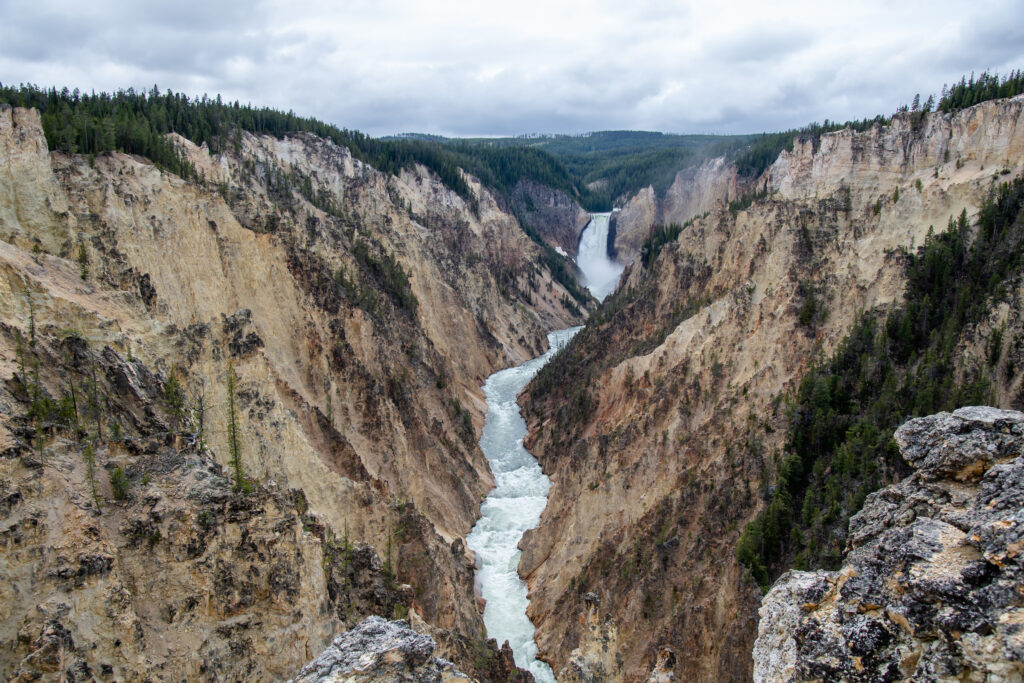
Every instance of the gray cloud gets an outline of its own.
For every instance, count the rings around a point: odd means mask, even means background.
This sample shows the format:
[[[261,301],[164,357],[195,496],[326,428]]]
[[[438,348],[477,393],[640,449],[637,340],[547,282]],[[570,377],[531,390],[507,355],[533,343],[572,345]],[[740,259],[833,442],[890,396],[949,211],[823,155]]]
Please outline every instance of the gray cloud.
[[[420,3],[395,0],[312,0],[302,3],[267,0],[243,4],[208,0],[185,0],[174,3],[110,0],[76,3],[59,0],[0,0],[0,81],[101,89],[164,87],[197,95],[221,93],[228,99],[288,109],[375,134],[410,131],[476,135],[639,128],[684,132],[743,132],[782,129],[826,118],[842,120],[889,112],[918,93],[934,92],[972,70],[1024,68],[1024,0],[983,0],[966,5],[954,0],[893,3],[867,0],[835,10],[825,3],[797,0],[775,3],[709,3],[644,0],[579,2],[529,0],[504,5],[456,0]]]

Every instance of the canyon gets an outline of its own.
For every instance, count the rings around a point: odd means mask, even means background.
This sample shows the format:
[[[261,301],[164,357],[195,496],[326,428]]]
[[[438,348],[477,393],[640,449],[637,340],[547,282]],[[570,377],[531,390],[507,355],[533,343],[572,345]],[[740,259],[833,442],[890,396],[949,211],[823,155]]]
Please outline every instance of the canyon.
[[[834,662],[791,636],[815,602],[822,625],[820,641],[841,632],[838,597],[853,572],[786,574],[763,602],[757,580],[736,556],[742,532],[769,504],[787,448],[790,406],[804,376],[839,347],[865,311],[885,311],[901,304],[909,255],[954,225],[959,215],[972,225],[996,186],[1024,174],[1024,96],[986,102],[953,113],[907,114],[856,132],[848,129],[798,137],[757,177],[743,176],[728,156],[679,169],[665,191],[650,186],[623,198],[616,211],[591,215],[570,192],[525,178],[501,191],[459,170],[471,195],[463,196],[422,163],[386,173],[312,132],[276,136],[239,130],[217,150],[171,134],[176,151],[196,170],[188,181],[143,157],[113,151],[90,155],[51,151],[36,110],[0,105],[0,675],[12,680],[531,680],[520,654],[533,632],[540,676],[558,681],[692,681],[826,679],[829,666],[854,676],[851,659]],[[480,587],[485,552],[467,548],[472,528],[496,508],[500,518],[503,472],[483,449],[491,378],[551,357],[518,399],[526,422],[524,444],[552,484],[538,526],[501,551],[499,569],[526,582],[529,624],[520,623],[511,648],[492,639]],[[989,404],[1021,410],[1024,333],[1022,278],[1008,278],[981,321],[959,332],[955,376],[987,367],[992,383]],[[872,495],[851,527],[851,562],[863,564],[900,514],[877,521],[879,501],[920,500],[909,486]],[[1005,520],[949,521],[939,532],[940,556],[1013,563],[1000,539],[982,547],[961,537],[980,523],[996,528]],[[1009,455],[971,467],[968,483],[935,482],[931,487],[980,499],[1011,500],[1006,487],[984,499],[990,479],[1008,477]],[[939,663],[932,635],[893,632],[884,663],[913,672],[908,653]],[[1018,413],[953,413],[982,431],[1020,432]],[[981,504],[935,500],[927,513],[953,518]],[[1018,655],[1008,629],[990,670]],[[582,327],[556,355],[548,332]],[[566,284],[565,272],[591,286],[591,297]],[[985,616],[991,623],[1017,619],[1012,608]],[[596,247],[603,272],[587,281]],[[518,387],[500,401],[514,412]],[[865,523],[885,528],[867,540]]]

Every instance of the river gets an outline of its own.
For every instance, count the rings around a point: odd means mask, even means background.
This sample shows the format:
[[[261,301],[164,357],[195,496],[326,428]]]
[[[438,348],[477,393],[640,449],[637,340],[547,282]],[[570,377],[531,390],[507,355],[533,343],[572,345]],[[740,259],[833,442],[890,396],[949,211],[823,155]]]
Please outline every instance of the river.
[[[551,484],[536,460],[522,445],[527,429],[517,403],[518,394],[536,374],[581,328],[576,327],[548,333],[549,351],[521,365],[491,374],[483,386],[488,410],[480,445],[488,461],[497,484],[481,506],[481,516],[466,541],[476,558],[478,590],[486,601],[484,620],[488,635],[500,644],[508,640],[517,666],[528,669],[539,683],[555,683],[555,678],[549,666],[536,658],[535,628],[526,615],[528,603],[527,590],[517,571],[521,555],[518,544],[524,532],[538,525]],[[593,296],[601,301],[615,289],[624,267],[607,258],[607,245],[610,214],[593,214],[580,239],[577,263]]]
[[[535,527],[546,504],[550,481],[543,473],[537,461],[522,445],[527,429],[517,403],[517,396],[543,365],[582,328],[576,327],[548,333],[550,351],[519,366],[500,371],[490,376],[484,386],[488,412],[480,445],[489,462],[496,484],[481,507],[481,516],[467,539],[467,545],[475,554],[478,587],[486,603],[484,619],[488,634],[500,644],[507,640],[512,648],[516,664],[531,671],[538,683],[555,683],[550,666],[536,659],[537,647],[534,641],[534,627],[525,613],[528,603],[526,586],[517,573],[520,556],[518,542],[526,530]]]

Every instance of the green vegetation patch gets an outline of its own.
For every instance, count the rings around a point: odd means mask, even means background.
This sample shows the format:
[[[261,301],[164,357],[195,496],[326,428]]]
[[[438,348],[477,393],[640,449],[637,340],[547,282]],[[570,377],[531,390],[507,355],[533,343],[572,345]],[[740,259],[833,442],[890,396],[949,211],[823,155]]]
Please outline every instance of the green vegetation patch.
[[[956,112],[982,102],[996,99],[1012,97],[1024,93],[1024,71],[1017,70],[1002,78],[995,74],[990,74],[986,71],[976,79],[972,73],[969,79],[965,77],[948,89],[944,88],[936,110],[946,113]]]
[[[966,368],[957,363],[957,344],[966,328],[984,318],[993,303],[1007,297],[1007,281],[1019,277],[1024,261],[1024,180],[1019,178],[995,188],[980,210],[975,232],[970,229],[965,211],[942,235],[931,235],[916,254],[907,254],[907,282],[903,303],[884,315],[880,310],[865,313],[830,357],[817,362],[803,378],[790,409],[786,453],[777,466],[775,485],[763,511],[744,529],[736,554],[764,590],[788,567],[837,569],[841,561],[850,517],[860,509],[868,493],[894,482],[909,473],[892,438],[894,429],[909,418],[991,401],[991,388],[985,365]]]

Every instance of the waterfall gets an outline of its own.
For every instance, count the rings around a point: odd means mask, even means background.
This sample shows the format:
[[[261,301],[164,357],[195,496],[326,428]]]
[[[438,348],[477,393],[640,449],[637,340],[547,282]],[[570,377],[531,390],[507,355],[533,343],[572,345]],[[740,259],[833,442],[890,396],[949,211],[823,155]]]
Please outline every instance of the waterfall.
[[[488,635],[500,644],[508,639],[517,666],[528,669],[539,683],[555,683],[553,673],[547,664],[536,659],[537,647],[534,641],[534,627],[527,617],[527,590],[517,571],[521,554],[517,545],[525,530],[536,527],[547,501],[547,494],[551,484],[534,457],[522,445],[527,430],[517,403],[518,394],[548,360],[582,328],[577,327],[549,333],[549,352],[519,366],[493,373],[484,384],[488,412],[480,444],[494,475],[496,486],[481,506],[481,516],[466,541],[475,556],[478,588],[486,601],[484,620]]]
[[[595,213],[581,235],[576,262],[584,276],[586,285],[595,299],[602,300],[615,290],[624,267],[608,258],[607,244],[611,213]]]

